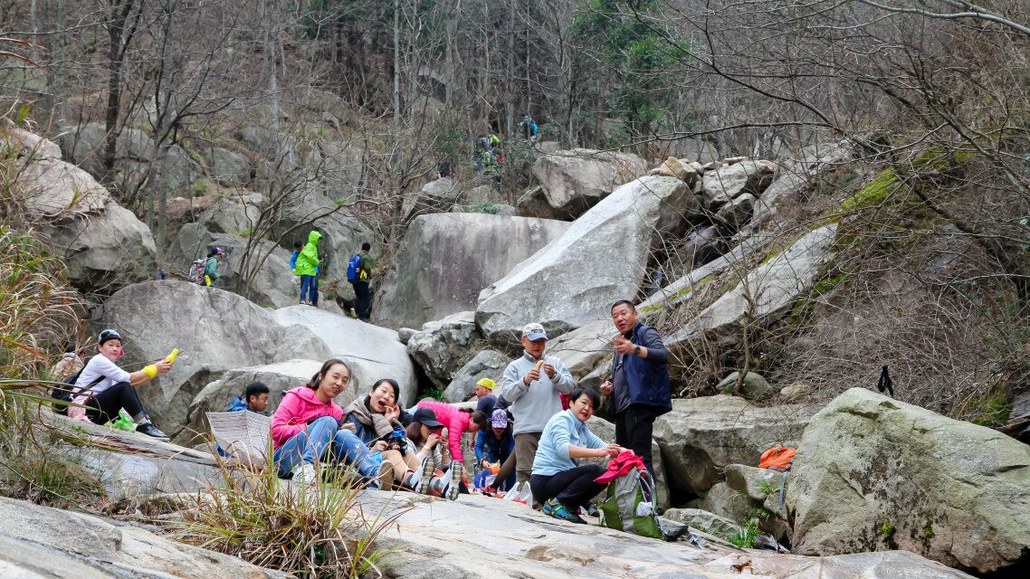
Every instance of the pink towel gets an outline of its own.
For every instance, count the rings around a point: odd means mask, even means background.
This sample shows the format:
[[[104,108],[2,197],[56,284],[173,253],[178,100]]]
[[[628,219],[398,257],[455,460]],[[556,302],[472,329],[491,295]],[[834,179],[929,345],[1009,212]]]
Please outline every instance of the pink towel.
[[[601,484],[607,484],[613,480],[628,473],[633,470],[638,469],[647,469],[641,457],[636,455],[630,450],[625,450],[610,461],[607,466],[607,472],[594,479],[594,482]]]

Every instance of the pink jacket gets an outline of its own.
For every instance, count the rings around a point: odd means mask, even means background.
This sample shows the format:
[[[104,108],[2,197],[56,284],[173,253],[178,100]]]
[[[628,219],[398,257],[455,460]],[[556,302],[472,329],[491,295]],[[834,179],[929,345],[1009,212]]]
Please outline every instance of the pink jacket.
[[[287,391],[271,419],[271,431],[274,449],[278,449],[291,438],[306,429],[308,423],[313,420],[325,416],[331,416],[339,422],[343,420],[343,409],[334,402],[324,403],[317,397],[315,390],[304,386]]]
[[[469,430],[471,419],[471,413],[462,411],[453,405],[429,399],[418,402],[418,407],[425,407],[433,410],[437,418],[448,430],[448,444],[453,460],[463,461],[463,454],[461,444],[462,435]]]

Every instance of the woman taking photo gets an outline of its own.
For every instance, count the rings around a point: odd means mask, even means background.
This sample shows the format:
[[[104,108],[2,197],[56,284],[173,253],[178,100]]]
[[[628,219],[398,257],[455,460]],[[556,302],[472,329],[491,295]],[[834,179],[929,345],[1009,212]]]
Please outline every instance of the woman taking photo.
[[[343,409],[333,401],[344,389],[350,380],[351,372],[346,363],[338,359],[329,359],[306,385],[287,391],[271,420],[271,430],[274,452],[273,458],[281,478],[291,478],[300,484],[317,485],[315,465],[321,460],[330,459],[334,462],[353,465],[361,475],[370,478],[381,488],[388,486],[392,476],[392,465],[371,452],[357,435],[343,424],[344,416]]]
[[[624,449],[613,443],[606,443],[590,431],[586,424],[599,404],[599,395],[593,390],[577,388],[570,395],[570,408],[553,416],[544,428],[533,464],[530,486],[535,500],[543,504],[543,512],[553,517],[581,524],[587,523],[576,514],[580,507],[585,507],[593,497],[606,488],[605,484],[598,483],[593,480],[607,472],[601,465],[578,465],[578,459],[614,457]]]

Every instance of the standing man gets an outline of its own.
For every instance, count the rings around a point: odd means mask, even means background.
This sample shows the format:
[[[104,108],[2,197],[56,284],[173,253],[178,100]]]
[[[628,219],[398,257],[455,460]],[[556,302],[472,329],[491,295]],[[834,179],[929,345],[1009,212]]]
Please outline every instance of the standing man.
[[[559,393],[571,393],[576,385],[570,373],[559,358],[544,355],[548,335],[540,323],[530,323],[523,328],[521,341],[525,351],[522,356],[514,360],[506,367],[501,380],[501,397],[510,402],[509,409],[514,418],[515,452],[517,483],[528,482],[532,474],[532,467],[541,434],[549,419],[562,410]]]
[[[348,265],[348,279],[351,283],[356,295],[356,312],[359,319],[368,322],[370,318],[370,313],[372,302],[372,292],[369,281],[375,261],[368,255],[371,248],[370,242],[363,242],[359,253],[355,254]]]
[[[613,381],[607,381],[601,385],[601,393],[613,397],[612,402],[615,414],[616,444],[631,449],[643,459],[648,470],[653,474],[651,447],[653,424],[657,416],[671,411],[671,397],[668,369],[668,352],[656,329],[638,322],[638,313],[632,303],[627,300],[620,300],[611,307],[612,320],[620,334],[614,340]]]

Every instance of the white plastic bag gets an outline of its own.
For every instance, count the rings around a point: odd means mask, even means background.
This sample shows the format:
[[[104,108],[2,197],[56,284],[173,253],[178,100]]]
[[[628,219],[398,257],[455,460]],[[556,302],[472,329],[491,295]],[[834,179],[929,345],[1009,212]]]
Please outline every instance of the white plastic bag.
[[[503,498],[503,500],[513,501],[527,505],[531,505],[533,501],[533,497],[529,481],[517,485],[512,489],[506,492]]]

